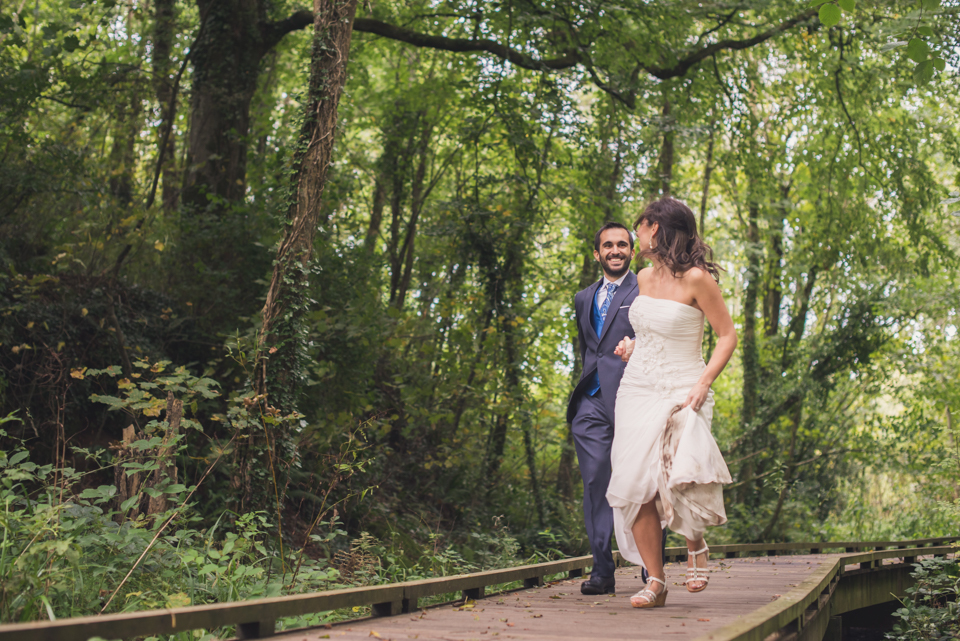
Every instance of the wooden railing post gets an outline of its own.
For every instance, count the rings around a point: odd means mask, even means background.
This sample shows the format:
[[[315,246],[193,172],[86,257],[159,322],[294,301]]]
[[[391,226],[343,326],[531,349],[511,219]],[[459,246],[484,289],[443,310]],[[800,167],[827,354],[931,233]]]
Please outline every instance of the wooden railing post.
[[[275,620],[266,620],[264,621],[250,622],[238,624],[236,630],[238,639],[242,640],[251,639],[259,639],[275,635]]]
[[[484,598],[484,592],[485,588],[482,586],[479,587],[466,589],[462,591],[463,599],[470,599],[475,600]]]
[[[383,617],[396,615],[402,613],[403,605],[402,599],[399,600],[376,603],[372,604],[372,615],[375,617]]]

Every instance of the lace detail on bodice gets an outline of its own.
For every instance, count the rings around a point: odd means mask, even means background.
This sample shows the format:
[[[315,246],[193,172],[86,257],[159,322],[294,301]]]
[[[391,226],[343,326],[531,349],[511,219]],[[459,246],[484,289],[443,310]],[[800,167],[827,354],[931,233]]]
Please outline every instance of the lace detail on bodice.
[[[641,295],[636,298],[629,310],[629,319],[634,330],[636,345],[624,374],[625,380],[651,388],[661,395],[666,396],[680,389],[688,390],[702,371],[704,364],[700,353],[702,342],[703,314],[699,310],[675,301],[656,299]]]

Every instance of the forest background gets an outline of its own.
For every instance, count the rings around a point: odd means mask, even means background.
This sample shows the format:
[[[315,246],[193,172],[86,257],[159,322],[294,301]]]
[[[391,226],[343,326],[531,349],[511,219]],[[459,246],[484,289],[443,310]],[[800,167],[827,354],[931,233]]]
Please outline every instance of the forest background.
[[[435,575],[586,552],[577,466],[564,406],[579,372],[572,294],[600,277],[592,246],[594,231],[608,219],[631,224],[648,200],[670,194],[689,203],[724,272],[720,282],[742,341],[717,384],[714,431],[735,480],[725,493],[730,522],[709,535],[714,542],[908,538],[954,534],[960,513],[960,431],[950,415],[960,400],[957,277],[960,187],[959,5],[931,0],[646,2],[316,0],[311,11],[291,0],[17,0],[0,5],[0,431],[3,510],[0,619],[10,621],[207,602]]]

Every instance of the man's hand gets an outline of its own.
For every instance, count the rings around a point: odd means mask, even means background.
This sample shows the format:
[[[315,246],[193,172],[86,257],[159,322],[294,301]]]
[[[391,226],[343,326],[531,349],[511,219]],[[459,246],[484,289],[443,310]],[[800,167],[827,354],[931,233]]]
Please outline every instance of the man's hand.
[[[614,351],[615,354],[620,356],[624,362],[628,362],[635,348],[635,341],[625,336],[618,344]]]

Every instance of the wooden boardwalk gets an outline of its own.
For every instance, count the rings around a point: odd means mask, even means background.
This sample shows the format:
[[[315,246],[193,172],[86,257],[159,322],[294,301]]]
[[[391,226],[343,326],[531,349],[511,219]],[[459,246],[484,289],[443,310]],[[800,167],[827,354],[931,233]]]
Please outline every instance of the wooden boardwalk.
[[[710,585],[704,592],[690,595],[682,585],[686,563],[669,563],[666,568],[669,591],[666,608],[633,609],[628,598],[642,587],[638,567],[628,567],[617,570],[617,594],[593,597],[580,594],[581,579],[558,581],[539,588],[526,589],[469,602],[464,606],[440,606],[408,614],[343,623],[327,628],[318,628],[278,634],[277,638],[286,641],[313,641],[317,639],[367,640],[379,638],[397,641],[408,639],[458,641],[496,639],[616,640],[621,639],[696,639],[709,636],[710,632],[736,622],[793,590],[822,565],[832,565],[840,555],[820,554],[732,559],[712,559]]]
[[[370,607],[380,618],[356,620],[332,626],[279,633],[278,639],[308,641],[315,639],[537,639],[692,639],[704,641],[836,641],[847,627],[856,628],[858,622],[875,626],[877,611],[867,609],[889,602],[913,584],[910,574],[914,561],[926,556],[957,557],[959,536],[897,541],[796,542],[716,545],[712,550],[718,558],[711,561],[712,585],[706,592],[692,596],[683,589],[684,565],[673,563],[667,566],[671,592],[665,609],[637,610],[630,607],[629,596],[641,587],[636,567],[618,570],[619,596],[585,597],[578,592],[581,579],[573,579],[593,561],[587,556],[456,576],[243,601],[0,625],[0,641],[88,641],[91,637],[130,639],[186,633],[195,638],[205,630],[235,629],[240,639],[273,637],[277,620],[349,608]],[[416,611],[415,603],[440,595],[460,592],[472,598],[492,586],[521,582],[527,588],[471,602]],[[560,574],[572,577],[537,589],[544,577]],[[686,548],[666,548],[668,559],[685,558]],[[763,557],[736,558],[744,554],[767,554]],[[820,554],[827,550],[842,550],[845,554]],[[415,612],[390,616],[413,606]],[[799,551],[810,551],[809,556],[792,555]]]

